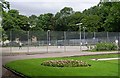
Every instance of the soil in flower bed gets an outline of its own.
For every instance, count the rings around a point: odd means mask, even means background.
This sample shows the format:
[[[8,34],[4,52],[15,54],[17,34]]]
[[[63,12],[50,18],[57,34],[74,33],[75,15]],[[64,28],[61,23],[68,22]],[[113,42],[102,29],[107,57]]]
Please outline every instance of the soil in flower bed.
[[[23,78],[21,77],[20,77],[8,70],[4,68],[3,69],[4,72],[2,72],[3,74],[1,78]]]
[[[44,61],[41,65],[55,67],[88,67],[92,65],[86,63],[86,62],[75,60],[51,60],[47,61]]]

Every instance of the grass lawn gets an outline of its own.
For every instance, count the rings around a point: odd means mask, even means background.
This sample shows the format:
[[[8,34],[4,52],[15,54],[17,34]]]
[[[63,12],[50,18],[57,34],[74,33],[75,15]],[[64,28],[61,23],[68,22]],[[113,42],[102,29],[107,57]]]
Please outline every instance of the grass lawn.
[[[14,61],[6,64],[5,66],[9,67],[11,69],[15,70],[15,71],[20,73],[24,75],[29,77],[36,78],[40,76],[118,76],[118,66],[120,66],[120,62],[119,64],[118,60],[101,61],[97,61],[91,60],[89,59],[98,58],[107,58],[118,57],[118,54],[109,54],[105,55],[101,55],[87,56],[68,57],[52,58],[40,58],[34,59],[20,60]],[[65,59],[69,60],[68,59],[72,60],[70,59],[77,60],[81,60],[86,62],[92,66],[88,67],[50,67],[41,65],[42,62],[48,60],[60,60],[63,59],[61,60]]]

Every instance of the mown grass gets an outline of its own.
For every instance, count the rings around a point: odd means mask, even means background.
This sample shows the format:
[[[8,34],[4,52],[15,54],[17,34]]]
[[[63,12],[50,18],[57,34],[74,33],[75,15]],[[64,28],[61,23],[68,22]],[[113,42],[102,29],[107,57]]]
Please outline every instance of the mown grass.
[[[20,60],[14,61],[6,64],[5,66],[10,68],[11,69],[24,75],[32,78],[39,78],[39,76],[118,76],[118,68],[120,65],[118,61],[117,60],[105,61],[94,61],[90,59],[97,58],[107,58],[118,57],[118,54],[105,54],[107,55],[102,55],[86,56],[72,57],[50,58],[40,58],[34,59]],[[50,67],[41,65],[42,62],[48,60],[62,60],[60,59],[64,60],[67,59],[72,60],[70,59],[77,60],[81,60],[87,62],[87,63],[93,65],[89,67]]]

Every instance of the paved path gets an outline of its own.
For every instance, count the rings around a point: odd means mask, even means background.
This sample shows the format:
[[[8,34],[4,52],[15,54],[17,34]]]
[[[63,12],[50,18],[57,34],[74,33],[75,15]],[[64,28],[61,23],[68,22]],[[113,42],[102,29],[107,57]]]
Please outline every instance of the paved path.
[[[8,62],[15,60],[25,59],[36,58],[42,58],[55,57],[62,57],[73,56],[77,56],[90,55],[103,54],[114,53],[118,53],[118,51],[114,52],[67,52],[53,53],[46,53],[42,54],[28,55],[23,55],[9,56],[3,56],[3,65]]]

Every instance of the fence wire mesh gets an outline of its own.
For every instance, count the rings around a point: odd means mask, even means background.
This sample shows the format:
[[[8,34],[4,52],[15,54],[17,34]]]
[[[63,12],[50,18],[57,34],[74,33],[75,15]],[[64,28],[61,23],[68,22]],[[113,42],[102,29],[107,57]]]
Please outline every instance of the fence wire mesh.
[[[120,44],[119,42],[120,38],[120,32],[86,32],[64,31],[65,32],[59,31],[51,31],[49,30],[45,32],[44,31],[40,32],[42,31],[8,31],[6,32],[7,38],[6,40],[1,40],[2,44],[0,45],[4,47],[2,47],[2,52],[5,53],[15,53],[20,52],[18,53],[27,52],[25,53],[32,52],[42,53],[49,52],[82,52],[84,50],[88,50],[92,49],[89,47],[93,47],[98,43],[103,42],[116,43],[114,44],[119,43],[116,45]]]

